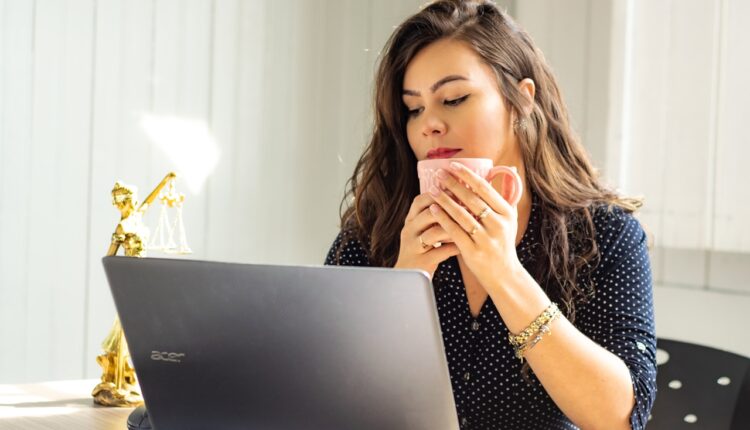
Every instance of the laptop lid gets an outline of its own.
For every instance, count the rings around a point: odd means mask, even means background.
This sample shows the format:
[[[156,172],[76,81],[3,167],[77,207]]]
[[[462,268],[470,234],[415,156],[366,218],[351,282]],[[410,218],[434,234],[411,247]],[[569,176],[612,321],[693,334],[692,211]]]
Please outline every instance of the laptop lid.
[[[377,268],[274,266],[147,258],[105,257],[103,263],[153,425],[159,430],[182,429],[345,429],[372,430],[459,429],[431,283],[424,272]]]

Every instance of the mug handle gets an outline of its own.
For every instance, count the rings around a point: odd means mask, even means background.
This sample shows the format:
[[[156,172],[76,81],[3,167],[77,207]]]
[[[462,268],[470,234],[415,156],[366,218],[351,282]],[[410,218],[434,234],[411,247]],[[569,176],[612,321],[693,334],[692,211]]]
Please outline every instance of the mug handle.
[[[502,173],[505,174],[500,194],[512,206],[516,206],[520,200],[523,190],[522,180],[515,167],[501,166],[495,166],[490,171],[487,177],[487,181],[491,183],[497,175]],[[508,182],[507,177],[511,177],[512,188],[510,194],[506,196],[504,193],[506,192]]]

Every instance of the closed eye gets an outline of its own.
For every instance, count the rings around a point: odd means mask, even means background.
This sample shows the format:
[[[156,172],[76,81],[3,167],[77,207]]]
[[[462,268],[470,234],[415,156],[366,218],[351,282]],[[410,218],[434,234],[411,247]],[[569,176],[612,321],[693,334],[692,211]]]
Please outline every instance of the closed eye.
[[[444,104],[450,106],[457,106],[466,100],[469,96],[467,93],[467,95],[451,100],[446,100],[445,99]]]
[[[471,95],[467,94],[467,95],[455,99],[449,100],[445,100],[443,105],[454,107],[459,105],[465,101]],[[424,108],[421,107],[408,110],[408,117],[415,117],[421,113]]]

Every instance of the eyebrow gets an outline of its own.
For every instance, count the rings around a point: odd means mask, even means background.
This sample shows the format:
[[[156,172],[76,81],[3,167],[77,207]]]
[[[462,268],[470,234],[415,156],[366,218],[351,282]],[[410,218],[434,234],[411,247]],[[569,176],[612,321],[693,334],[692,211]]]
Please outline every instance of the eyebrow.
[[[459,75],[449,75],[444,77],[433,84],[430,89],[433,94],[437,89],[443,85],[453,81],[468,80],[466,77]],[[402,93],[404,95],[417,96],[421,96],[421,93],[417,91],[408,89],[404,89]]]

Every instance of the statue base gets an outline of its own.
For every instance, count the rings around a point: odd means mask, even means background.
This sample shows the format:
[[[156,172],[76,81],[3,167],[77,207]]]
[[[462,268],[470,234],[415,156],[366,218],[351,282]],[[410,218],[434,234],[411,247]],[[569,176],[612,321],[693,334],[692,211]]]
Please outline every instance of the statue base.
[[[140,393],[134,390],[122,389],[117,390],[115,384],[108,382],[102,382],[96,386],[92,392],[92,395],[95,403],[103,406],[118,407],[136,407],[142,405],[144,402]]]

